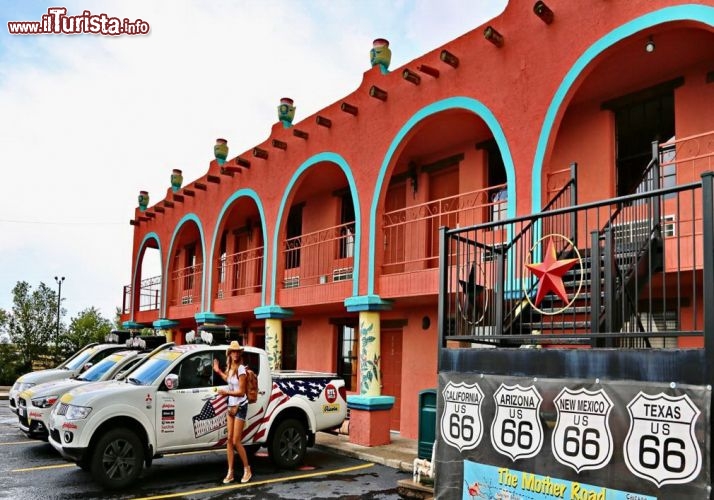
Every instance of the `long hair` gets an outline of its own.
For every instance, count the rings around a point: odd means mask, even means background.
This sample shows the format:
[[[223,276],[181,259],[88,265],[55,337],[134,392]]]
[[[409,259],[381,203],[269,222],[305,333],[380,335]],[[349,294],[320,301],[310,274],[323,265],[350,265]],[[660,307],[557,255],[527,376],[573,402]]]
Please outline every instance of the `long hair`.
[[[227,365],[226,374],[228,378],[233,374],[237,374],[239,365],[242,364],[243,351],[238,351],[238,357],[235,364],[229,351],[227,354]]]

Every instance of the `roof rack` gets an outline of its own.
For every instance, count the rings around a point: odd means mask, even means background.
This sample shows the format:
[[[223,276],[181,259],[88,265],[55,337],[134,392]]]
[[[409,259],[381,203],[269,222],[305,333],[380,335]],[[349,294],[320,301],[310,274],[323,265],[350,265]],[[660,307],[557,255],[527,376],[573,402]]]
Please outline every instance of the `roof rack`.
[[[105,336],[105,343],[111,343],[120,344],[124,343],[131,338],[131,331],[127,330],[113,330]]]
[[[126,340],[126,347],[133,349],[146,350],[153,349],[161,345],[166,343],[166,336],[162,335],[144,336],[136,335]]]

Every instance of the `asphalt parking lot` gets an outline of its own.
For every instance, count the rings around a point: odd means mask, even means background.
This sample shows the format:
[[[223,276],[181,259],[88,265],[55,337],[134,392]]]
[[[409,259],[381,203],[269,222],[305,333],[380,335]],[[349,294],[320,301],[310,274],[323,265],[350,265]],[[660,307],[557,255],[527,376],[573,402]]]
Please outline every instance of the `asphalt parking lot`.
[[[398,499],[397,481],[412,476],[407,473],[377,464],[334,454],[325,450],[309,449],[304,468],[288,471],[277,470],[264,453],[259,452],[252,460],[253,480],[247,484],[221,484],[226,471],[225,451],[197,452],[171,455],[155,460],[151,468],[147,469],[134,487],[122,492],[106,492],[94,483],[91,476],[73,464],[64,461],[48,443],[27,439],[17,427],[16,416],[10,412],[6,401],[0,401],[0,454],[3,458],[0,465],[0,498],[11,498],[19,500],[76,499],[180,498],[191,499],[221,498],[272,499]]]

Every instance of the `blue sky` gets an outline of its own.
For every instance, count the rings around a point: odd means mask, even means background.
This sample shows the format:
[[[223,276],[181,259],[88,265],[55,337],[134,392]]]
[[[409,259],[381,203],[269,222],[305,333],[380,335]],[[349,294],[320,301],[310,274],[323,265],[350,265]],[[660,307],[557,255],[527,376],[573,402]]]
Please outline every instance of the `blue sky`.
[[[139,190],[148,190],[153,204],[166,194],[172,168],[182,168],[185,184],[206,173],[216,137],[227,137],[233,155],[264,141],[277,120],[276,106],[284,95],[296,101],[296,123],[356,89],[369,65],[369,52],[373,38],[389,39],[393,69],[483,24],[504,10],[506,0],[398,0],[390,2],[368,0],[110,1],[28,2],[24,0],[0,0],[0,175],[6,190],[0,201],[0,308],[9,309],[12,304],[11,290],[17,281],[27,281],[35,288],[41,281],[56,289],[54,275],[66,276],[62,291],[65,321],[87,307],[96,306],[109,319],[122,301],[122,287],[130,282],[133,227],[127,223],[133,216]],[[152,29],[147,36],[52,35],[10,36],[7,21],[39,21],[49,7],[66,7],[69,15],[80,15],[83,11],[148,22]]]

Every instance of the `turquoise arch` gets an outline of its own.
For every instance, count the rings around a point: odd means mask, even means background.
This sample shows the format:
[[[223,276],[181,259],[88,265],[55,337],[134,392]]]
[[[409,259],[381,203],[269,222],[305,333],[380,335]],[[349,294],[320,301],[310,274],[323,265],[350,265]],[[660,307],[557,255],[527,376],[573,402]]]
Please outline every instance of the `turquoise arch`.
[[[164,272],[162,299],[162,305],[161,318],[165,318],[167,306],[166,295],[170,278],[169,273],[169,266],[173,249],[174,242],[179,231],[184,224],[190,221],[195,222],[199,230],[201,241],[203,260],[203,269],[200,283],[202,287],[201,298],[201,311],[204,307],[206,290],[203,286],[205,282],[207,264],[206,257],[206,248],[203,226],[199,217],[195,213],[190,213],[183,216],[174,229],[168,251]]]
[[[135,318],[134,301],[134,295],[138,289],[138,284],[142,278],[138,274],[139,259],[148,241],[153,239],[157,242],[161,264],[159,268],[163,268],[163,255],[161,251],[161,242],[159,236],[154,232],[149,232],[144,237],[139,247],[135,260],[133,268],[132,279],[131,308],[131,321],[133,322]],[[165,299],[162,293],[161,301],[163,305]]]
[[[714,7],[691,4],[685,4],[661,9],[644,15],[626,23],[613,30],[592,44],[577,60],[565,76],[557,90],[548,108],[540,134],[535,154],[531,177],[532,181],[532,211],[535,213],[540,211],[542,204],[541,194],[542,168],[548,141],[552,131],[556,116],[568,93],[579,76],[598,55],[622,40],[638,32],[663,23],[678,21],[695,21],[714,26]]]
[[[264,241],[267,242],[267,229],[265,219],[265,213],[260,198],[254,190],[249,188],[244,188],[238,190],[229,197],[224,204],[217,218],[211,242],[211,253],[210,258],[212,261],[218,235],[218,230],[225,215],[232,204],[238,199],[242,197],[246,197],[250,198],[256,203],[259,214],[262,233],[264,237]],[[267,272],[266,259],[267,253],[264,247],[262,270],[261,305],[265,305],[265,285]],[[211,265],[208,274],[208,284],[207,293],[210,294],[212,289],[213,270],[215,266]],[[210,312],[212,300],[210,296],[207,305],[207,312]]]
[[[473,98],[457,96],[435,102],[417,111],[402,127],[392,141],[386,153],[378,174],[373,196],[370,212],[369,237],[369,262],[368,295],[374,295],[375,258],[378,203],[388,169],[396,150],[409,132],[422,120],[437,113],[454,109],[462,109],[470,111],[482,118],[493,134],[502,156],[507,177],[507,190],[508,194],[507,217],[514,217],[516,208],[515,170],[512,158],[503,130],[494,115],[485,105]]]
[[[286,207],[288,197],[300,176],[310,167],[320,162],[329,162],[339,166],[347,179],[354,205],[355,217],[355,247],[353,269],[353,295],[357,294],[359,284],[361,235],[361,218],[360,203],[355,181],[348,163],[341,155],[333,152],[323,152],[313,156],[302,163],[292,176],[282,197],[273,235],[272,262],[271,271],[271,305],[275,305],[277,281],[277,268],[279,227]]]

